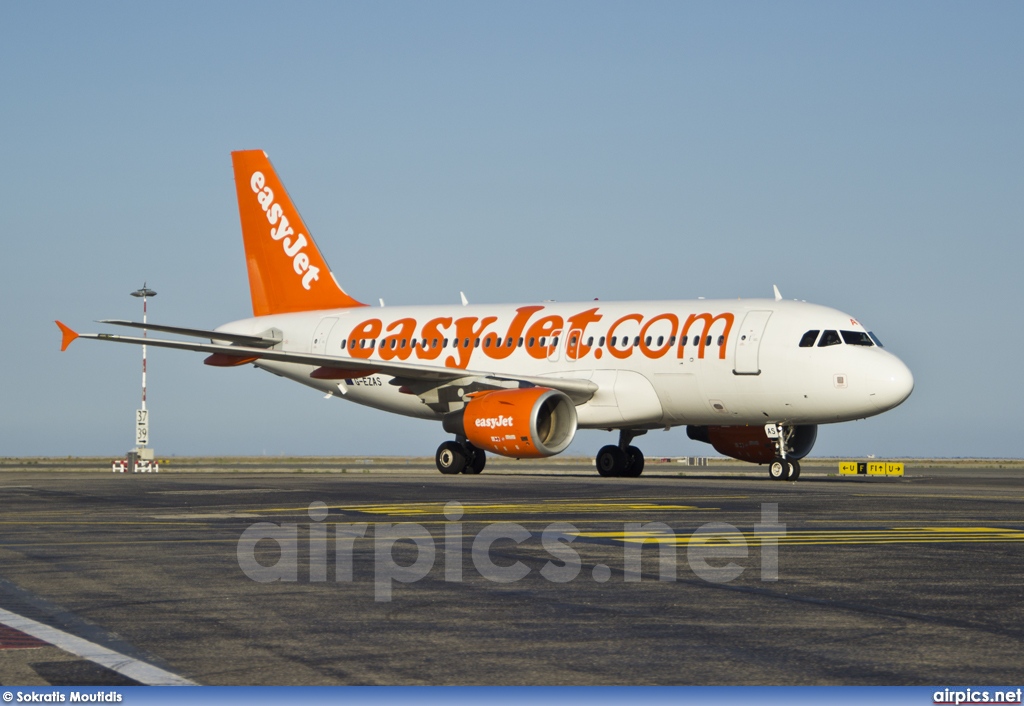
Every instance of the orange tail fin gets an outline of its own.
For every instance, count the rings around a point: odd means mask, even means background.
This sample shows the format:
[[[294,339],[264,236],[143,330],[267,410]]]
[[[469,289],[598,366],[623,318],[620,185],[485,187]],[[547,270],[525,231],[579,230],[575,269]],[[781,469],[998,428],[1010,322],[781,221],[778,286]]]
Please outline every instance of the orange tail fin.
[[[338,284],[264,152],[260,150],[232,152],[238,203],[254,316],[324,309],[364,306],[345,292]]]

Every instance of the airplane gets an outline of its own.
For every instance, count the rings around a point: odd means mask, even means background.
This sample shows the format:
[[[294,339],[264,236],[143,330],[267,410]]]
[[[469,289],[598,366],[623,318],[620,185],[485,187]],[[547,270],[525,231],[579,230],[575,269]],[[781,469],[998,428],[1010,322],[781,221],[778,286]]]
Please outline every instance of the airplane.
[[[768,466],[769,479],[795,480],[816,439],[818,425],[868,418],[896,407],[909,397],[915,384],[910,369],[852,316],[829,307],[783,299],[775,286],[773,299],[644,301],[475,305],[422,305],[373,308],[353,298],[338,283],[269,160],[261,149],[231,153],[253,312],[253,316],[209,330],[108,319],[98,322],[209,341],[78,333],[58,320],[64,350],[78,338],[206,352],[205,365],[227,367],[251,365],[339,398],[402,415],[439,421],[452,438],[441,443],[435,454],[436,467],[443,474],[479,474],[485,467],[487,452],[513,458],[544,458],[564,452],[580,428],[618,431],[618,441],[598,450],[596,469],[604,477],[639,477],[646,459],[633,440],[651,430],[685,426],[689,439],[705,442],[727,457]]]

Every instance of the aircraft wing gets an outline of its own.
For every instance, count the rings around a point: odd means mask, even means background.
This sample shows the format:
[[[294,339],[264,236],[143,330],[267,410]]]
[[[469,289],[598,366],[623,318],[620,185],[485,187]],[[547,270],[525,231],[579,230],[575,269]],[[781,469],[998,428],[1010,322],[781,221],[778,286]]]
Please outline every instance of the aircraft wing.
[[[300,364],[319,367],[311,376],[324,379],[343,379],[378,373],[392,376],[405,382],[436,385],[467,378],[490,382],[495,387],[507,387],[509,382],[522,382],[534,386],[548,387],[565,393],[576,404],[582,404],[591,398],[598,388],[597,384],[585,379],[538,376],[523,376],[487,371],[479,371],[396,361],[370,360],[347,357],[279,350],[265,347],[280,342],[267,338],[230,334],[213,331],[166,326],[146,325],[148,329],[178,333],[217,340],[246,339],[260,341],[260,345],[220,344],[100,333],[77,333],[61,322],[56,321],[63,334],[62,351],[76,338],[81,338],[209,353],[214,357],[215,365],[241,365],[262,360]],[[108,321],[120,325],[139,325],[133,322]]]

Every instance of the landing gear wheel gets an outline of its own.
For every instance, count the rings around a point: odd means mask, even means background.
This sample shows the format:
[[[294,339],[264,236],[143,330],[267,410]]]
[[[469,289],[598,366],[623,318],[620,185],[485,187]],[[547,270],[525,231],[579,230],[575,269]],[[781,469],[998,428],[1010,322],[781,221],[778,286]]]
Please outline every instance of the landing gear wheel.
[[[769,477],[773,480],[780,480],[785,478],[787,474],[787,462],[781,458],[774,458],[769,466]]]
[[[786,480],[798,480],[800,473],[800,465],[798,461],[794,460],[786,460],[787,470]]]
[[[484,469],[486,462],[486,455],[484,451],[468,443],[464,446],[468,453],[468,461],[465,467],[462,471],[463,474],[480,474]]]
[[[446,441],[438,447],[435,457],[436,466],[442,474],[459,474],[466,468],[468,460],[466,448],[454,441]]]
[[[638,447],[632,446],[628,446],[625,452],[627,460],[627,467],[621,475],[625,477],[635,478],[640,476],[644,468],[645,462],[644,456],[642,452]]]
[[[598,453],[596,459],[596,464],[599,474],[604,477],[618,477],[622,475],[626,468],[628,463],[627,456],[618,446],[609,445],[601,448]]]

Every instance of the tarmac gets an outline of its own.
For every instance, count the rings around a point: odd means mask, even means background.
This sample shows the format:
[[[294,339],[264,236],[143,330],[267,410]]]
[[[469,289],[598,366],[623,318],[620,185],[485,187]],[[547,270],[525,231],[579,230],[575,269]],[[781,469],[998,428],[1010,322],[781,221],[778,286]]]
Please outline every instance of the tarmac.
[[[0,686],[186,683],[213,685],[522,685],[700,684],[1019,685],[1024,678],[1024,474],[1019,465],[908,464],[904,477],[840,477],[832,461],[806,465],[798,482],[771,481],[758,467],[721,464],[699,468],[651,461],[640,479],[601,479],[587,460],[492,464],[480,476],[442,476],[428,459],[171,459],[158,474],[112,474],[107,460],[5,460],[0,467]]]

